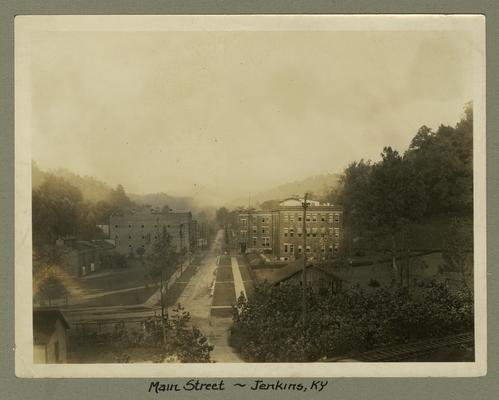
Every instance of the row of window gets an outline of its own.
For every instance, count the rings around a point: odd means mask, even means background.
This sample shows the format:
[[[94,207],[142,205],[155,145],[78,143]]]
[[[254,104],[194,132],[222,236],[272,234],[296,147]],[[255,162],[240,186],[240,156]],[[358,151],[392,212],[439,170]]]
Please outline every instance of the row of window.
[[[141,239],[146,239],[146,236],[148,236],[147,239],[150,240],[150,235],[141,235]],[[128,235],[128,239],[133,239],[132,236],[133,235]],[[119,239],[119,235],[116,234],[115,237],[115,239]],[[155,240],[159,237],[155,236],[154,237]]]
[[[264,247],[269,247],[271,246],[270,242],[270,238],[268,237],[263,237],[261,241],[261,246]],[[257,247],[258,243],[257,239],[255,236],[253,239],[253,247]]]
[[[319,232],[319,228],[308,228],[306,229],[307,237],[313,236],[311,237],[316,237]],[[333,236],[334,234],[334,237],[338,238],[340,233],[339,228],[329,228],[329,236]],[[285,228],[283,234],[284,237],[294,237],[294,229],[292,228],[289,229]],[[326,228],[320,228],[321,237],[325,237],[326,232]],[[297,230],[297,235],[298,237],[302,237],[302,232],[304,231],[300,228],[298,229]]]
[[[285,253],[289,253],[294,254],[295,250],[294,244],[287,243],[283,245],[284,254]],[[333,245],[329,246],[329,252],[334,253],[332,252],[336,252],[340,249],[338,245],[332,246]],[[306,246],[306,251],[307,253],[312,252],[311,246]],[[297,248],[299,255],[302,251],[302,247],[300,244]],[[322,246],[320,250],[323,253],[327,252],[326,251],[326,247]]]
[[[132,224],[127,224],[128,228],[133,229],[131,228],[136,227]],[[138,227],[140,225],[141,228],[146,228],[146,225],[144,224],[140,224],[136,226]],[[119,229],[120,227],[117,223],[116,225],[115,223],[114,228]],[[152,226],[152,224],[150,227],[158,228],[158,225],[156,224]],[[180,228],[184,226],[184,224],[181,224],[177,226]],[[169,225],[166,225],[167,228],[171,228],[171,225],[167,224]],[[148,225],[147,227],[149,227]]]
[[[306,219],[307,222],[318,222],[316,221],[326,222],[326,219],[328,219],[328,222],[339,222],[340,214],[338,213],[331,213],[329,214],[307,214]],[[291,222],[291,223],[295,221],[295,215],[291,214],[290,215],[286,214],[284,214],[283,219],[284,222]],[[301,222],[304,218],[300,215],[298,215],[297,218],[298,222]]]
[[[329,214],[308,214],[306,218],[306,222],[319,222],[317,221],[326,222],[327,219],[329,222],[339,222],[340,218],[340,213],[331,213]],[[291,214],[284,214],[283,219],[284,222],[295,222],[295,215]],[[240,218],[240,225],[246,226],[248,221],[247,218]],[[270,223],[270,218],[261,218],[261,223]],[[303,217],[300,215],[296,217],[299,222],[303,221]],[[253,217],[253,222],[255,225],[258,221],[256,217]]]

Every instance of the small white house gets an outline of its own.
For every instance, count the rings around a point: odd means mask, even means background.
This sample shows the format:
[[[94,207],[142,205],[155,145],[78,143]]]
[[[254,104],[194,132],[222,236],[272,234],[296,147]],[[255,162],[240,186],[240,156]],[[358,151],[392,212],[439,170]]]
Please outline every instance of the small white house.
[[[34,350],[34,363],[67,363],[67,338],[66,331],[70,328],[68,323],[61,312],[55,309],[35,309],[33,312],[33,328]]]

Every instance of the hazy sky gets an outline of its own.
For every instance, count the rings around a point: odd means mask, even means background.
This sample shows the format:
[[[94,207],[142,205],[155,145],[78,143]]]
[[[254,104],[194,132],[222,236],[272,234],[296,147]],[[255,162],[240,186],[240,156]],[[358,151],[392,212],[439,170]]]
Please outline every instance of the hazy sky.
[[[460,117],[464,104],[472,99],[470,43],[464,33],[454,32],[93,32],[48,32],[37,34],[32,50],[33,159],[43,168],[63,167],[80,174],[95,176],[113,186],[121,182],[127,191],[136,193],[163,192],[176,195],[207,196],[228,200],[313,175],[340,171],[351,161],[359,159],[377,159],[385,144],[403,151],[422,124],[437,128],[440,123],[454,125]]]

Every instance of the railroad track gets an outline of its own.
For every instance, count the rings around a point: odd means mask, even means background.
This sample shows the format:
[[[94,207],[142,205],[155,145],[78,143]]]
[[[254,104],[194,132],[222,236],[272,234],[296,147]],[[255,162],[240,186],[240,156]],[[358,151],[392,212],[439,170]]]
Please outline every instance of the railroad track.
[[[457,346],[461,345],[468,346],[474,344],[474,338],[472,333],[461,334],[435,339],[386,347],[352,355],[331,358],[326,360],[331,362],[344,361],[377,362],[389,362],[404,361],[421,355],[428,354],[438,349],[451,346]]]

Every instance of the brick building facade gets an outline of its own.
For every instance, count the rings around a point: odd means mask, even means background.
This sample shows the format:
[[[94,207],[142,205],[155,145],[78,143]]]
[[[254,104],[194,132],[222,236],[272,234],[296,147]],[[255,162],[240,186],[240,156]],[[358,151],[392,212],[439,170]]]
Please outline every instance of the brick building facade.
[[[110,218],[109,231],[109,238],[115,242],[117,252],[126,255],[136,255],[139,248],[143,248],[145,256],[152,253],[155,241],[159,238],[165,228],[171,239],[177,251],[183,250],[193,252],[194,248],[193,240],[197,235],[195,231],[197,226],[193,221],[190,211],[171,211],[163,213],[153,209],[148,211],[131,212],[123,216],[113,215]]]
[[[305,225],[305,232],[303,226],[303,214],[302,199],[291,198],[283,201],[273,211],[263,211],[249,210],[238,215],[238,239],[240,251],[262,251],[273,255],[275,259],[287,261],[296,259],[305,251],[312,258],[318,260],[327,260],[333,258],[338,251],[341,242],[343,211],[341,207],[308,200],[309,205],[307,209]],[[303,249],[303,235],[306,235],[306,250]]]

